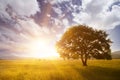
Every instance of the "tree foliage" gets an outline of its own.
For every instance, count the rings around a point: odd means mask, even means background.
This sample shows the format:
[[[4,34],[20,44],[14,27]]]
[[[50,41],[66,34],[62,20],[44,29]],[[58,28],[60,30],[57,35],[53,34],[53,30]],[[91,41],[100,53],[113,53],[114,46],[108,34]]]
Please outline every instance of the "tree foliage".
[[[80,58],[81,59],[84,66],[88,65],[87,64],[87,59],[91,56],[97,59],[111,59],[111,51],[110,46],[111,40],[107,38],[108,36],[105,31],[101,30],[97,30],[87,26],[83,25],[77,25],[79,26],[74,26],[69,28],[62,36],[60,40],[56,43],[56,47],[58,52],[61,56],[62,58],[67,59],[65,58],[70,59],[68,58],[78,59]]]

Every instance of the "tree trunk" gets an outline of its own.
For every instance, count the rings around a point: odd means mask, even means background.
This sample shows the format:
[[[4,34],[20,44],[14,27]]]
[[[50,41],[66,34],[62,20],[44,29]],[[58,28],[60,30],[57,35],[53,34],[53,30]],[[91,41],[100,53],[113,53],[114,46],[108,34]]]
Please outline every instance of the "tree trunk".
[[[89,55],[85,54],[85,61],[84,66],[87,66],[87,62],[88,56]]]
[[[87,66],[87,58],[88,58],[86,54],[84,58],[82,54],[81,56],[81,59],[83,66]]]

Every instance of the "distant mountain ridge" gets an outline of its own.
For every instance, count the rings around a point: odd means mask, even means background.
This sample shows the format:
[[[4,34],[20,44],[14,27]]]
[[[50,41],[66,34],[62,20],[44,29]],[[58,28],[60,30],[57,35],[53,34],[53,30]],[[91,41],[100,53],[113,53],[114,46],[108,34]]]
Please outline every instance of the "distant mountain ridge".
[[[120,59],[120,51],[114,51],[116,52],[112,52],[112,54],[111,54],[113,59]]]

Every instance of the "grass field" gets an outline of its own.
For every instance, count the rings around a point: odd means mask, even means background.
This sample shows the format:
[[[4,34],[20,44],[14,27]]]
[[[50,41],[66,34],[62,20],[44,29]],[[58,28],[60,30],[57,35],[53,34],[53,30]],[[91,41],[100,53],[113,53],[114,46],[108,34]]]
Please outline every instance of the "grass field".
[[[77,60],[71,60],[67,61],[59,60],[0,60],[0,80],[120,80],[120,60],[108,60],[110,61],[102,60],[92,60],[88,61],[88,65],[87,67],[83,67],[81,63],[81,61]]]

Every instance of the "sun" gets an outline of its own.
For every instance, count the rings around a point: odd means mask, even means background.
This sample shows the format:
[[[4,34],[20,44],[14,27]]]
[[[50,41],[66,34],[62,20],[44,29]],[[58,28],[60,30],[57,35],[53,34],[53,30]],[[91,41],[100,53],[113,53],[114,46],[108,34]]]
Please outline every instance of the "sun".
[[[29,49],[29,54],[30,52],[31,57],[38,58],[55,58],[59,57],[59,55],[56,51],[54,47],[55,46],[50,46],[50,42],[44,39],[35,39],[31,41],[28,45]]]

